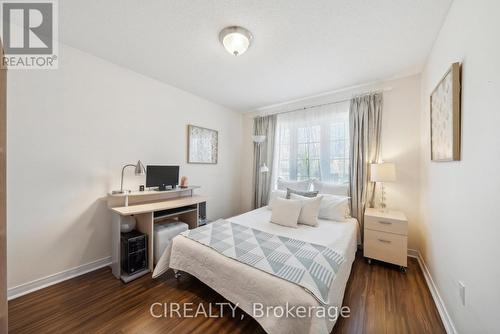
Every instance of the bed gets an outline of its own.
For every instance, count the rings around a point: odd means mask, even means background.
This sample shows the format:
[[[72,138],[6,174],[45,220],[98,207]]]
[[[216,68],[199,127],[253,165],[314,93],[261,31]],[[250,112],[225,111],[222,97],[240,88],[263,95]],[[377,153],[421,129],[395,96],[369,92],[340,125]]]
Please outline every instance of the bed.
[[[250,315],[254,314],[254,303],[261,303],[266,306],[311,307],[325,306],[312,294],[301,286],[223,255],[209,247],[179,234],[175,237],[160,259],[152,277],[158,277],[170,268],[186,272],[196,277]],[[357,247],[358,225],[357,221],[351,218],[344,222],[337,222],[319,219],[319,226],[315,227],[300,224],[298,228],[290,228],[270,223],[271,211],[264,207],[227,219],[227,221],[276,235],[296,239],[329,247],[344,257],[345,261],[340,265],[335,278],[328,292],[328,307],[335,306],[340,309]],[[271,316],[255,317],[256,321],[270,334],[294,333],[303,334],[330,333],[336,321],[327,317],[275,317]]]

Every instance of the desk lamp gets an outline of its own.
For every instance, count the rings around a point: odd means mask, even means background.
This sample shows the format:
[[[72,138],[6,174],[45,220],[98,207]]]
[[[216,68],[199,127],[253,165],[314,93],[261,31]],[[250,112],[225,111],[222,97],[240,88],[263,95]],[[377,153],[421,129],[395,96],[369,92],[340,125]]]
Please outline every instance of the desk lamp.
[[[128,193],[131,191],[129,190],[125,190],[124,192],[123,188],[124,170],[128,167],[135,167],[135,175],[137,176],[146,174],[144,166],[140,160],[138,160],[137,164],[128,164],[124,166],[123,165],[121,176],[121,186],[120,190],[118,190],[112,191],[112,194],[121,194]]]

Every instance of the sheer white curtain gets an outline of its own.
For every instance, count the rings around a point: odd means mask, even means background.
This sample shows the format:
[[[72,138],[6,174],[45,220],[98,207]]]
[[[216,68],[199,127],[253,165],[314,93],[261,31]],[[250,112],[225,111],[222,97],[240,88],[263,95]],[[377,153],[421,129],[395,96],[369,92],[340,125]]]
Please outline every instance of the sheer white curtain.
[[[309,109],[301,111],[279,114],[277,120],[276,138],[275,142],[273,172],[273,185],[275,185],[277,177],[292,180],[300,180],[315,178],[325,181],[337,183],[349,182],[349,101]]]

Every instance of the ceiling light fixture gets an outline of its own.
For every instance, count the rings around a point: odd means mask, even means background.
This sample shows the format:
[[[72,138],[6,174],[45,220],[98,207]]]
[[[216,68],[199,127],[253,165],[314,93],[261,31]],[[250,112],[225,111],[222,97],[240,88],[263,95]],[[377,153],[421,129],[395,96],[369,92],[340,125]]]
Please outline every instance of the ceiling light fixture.
[[[246,29],[242,27],[236,26],[231,26],[223,29],[219,34],[219,39],[220,41],[228,52],[233,55],[238,56],[246,52],[250,45],[253,38],[252,34]]]

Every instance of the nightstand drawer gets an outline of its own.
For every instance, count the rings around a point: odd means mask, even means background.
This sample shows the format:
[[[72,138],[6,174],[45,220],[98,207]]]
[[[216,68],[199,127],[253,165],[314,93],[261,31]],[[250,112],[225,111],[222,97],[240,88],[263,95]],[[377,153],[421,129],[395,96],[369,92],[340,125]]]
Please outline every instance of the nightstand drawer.
[[[378,217],[369,216],[365,216],[364,225],[365,223],[365,228],[372,230],[392,233],[406,236],[408,228],[406,221],[394,220],[394,219]]]
[[[389,233],[365,229],[364,242],[364,256],[370,258],[379,260],[395,264],[406,267],[407,265],[407,237],[405,236]]]

